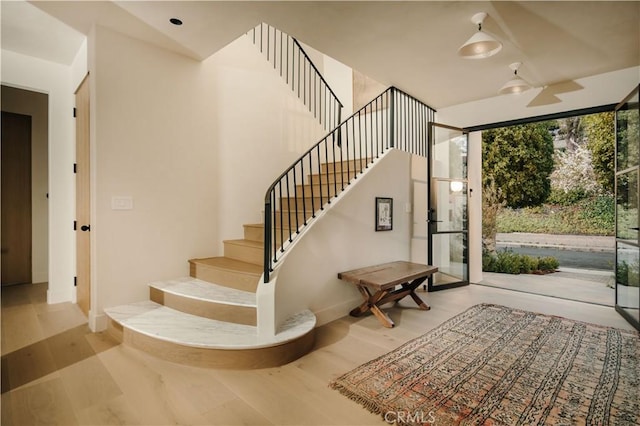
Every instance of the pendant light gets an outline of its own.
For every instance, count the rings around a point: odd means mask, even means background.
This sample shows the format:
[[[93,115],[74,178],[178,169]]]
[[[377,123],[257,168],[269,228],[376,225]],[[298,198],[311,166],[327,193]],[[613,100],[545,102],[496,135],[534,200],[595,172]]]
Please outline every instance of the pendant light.
[[[483,11],[474,15],[471,19],[472,22],[478,26],[478,31],[461,46],[458,50],[458,54],[464,58],[471,59],[480,59],[487,58],[496,54],[502,49],[502,43],[500,42],[490,35],[482,31],[482,23],[487,16]]]
[[[514,77],[505,83],[502,87],[498,92],[500,94],[518,94],[527,91],[532,87],[524,80],[518,76],[518,70],[522,63],[520,62],[516,62],[509,65],[509,67],[514,73]]]

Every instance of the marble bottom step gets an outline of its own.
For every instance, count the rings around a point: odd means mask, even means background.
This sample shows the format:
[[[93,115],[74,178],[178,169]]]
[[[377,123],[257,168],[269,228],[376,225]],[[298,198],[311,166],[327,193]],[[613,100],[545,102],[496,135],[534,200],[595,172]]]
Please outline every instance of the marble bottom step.
[[[165,281],[157,281],[149,284],[150,287],[160,291],[182,297],[208,302],[213,302],[221,304],[250,307],[256,307],[256,297],[255,293],[250,292],[228,287],[190,277],[183,277],[177,279]]]
[[[275,336],[259,336],[255,326],[225,322],[192,315],[169,308],[151,301],[147,301],[105,309],[105,313],[110,317],[109,331],[124,343],[145,351],[164,359],[179,363],[203,367],[222,368],[262,368],[282,365],[292,361],[307,353],[312,349],[314,341],[315,315],[307,310],[293,316],[282,325]]]

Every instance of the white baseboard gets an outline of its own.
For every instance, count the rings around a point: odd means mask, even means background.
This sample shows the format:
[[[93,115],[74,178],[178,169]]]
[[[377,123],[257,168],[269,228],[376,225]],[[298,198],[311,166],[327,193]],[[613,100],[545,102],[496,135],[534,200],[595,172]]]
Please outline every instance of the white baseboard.
[[[97,314],[90,310],[89,315],[89,326],[92,332],[98,332],[106,330],[108,322],[108,318],[105,313]]]
[[[341,303],[323,309],[319,311],[313,312],[316,316],[317,320],[317,326],[321,326],[330,322],[348,315],[351,310],[362,303],[362,298],[360,297],[355,298],[340,302]]]

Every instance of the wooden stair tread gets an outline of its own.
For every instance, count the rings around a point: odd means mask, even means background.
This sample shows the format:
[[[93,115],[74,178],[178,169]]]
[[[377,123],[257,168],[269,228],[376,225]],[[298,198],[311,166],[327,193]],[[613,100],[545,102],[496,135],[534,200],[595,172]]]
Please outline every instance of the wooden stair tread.
[[[173,280],[152,282],[149,286],[165,292],[174,294],[183,297],[222,304],[238,306],[257,307],[256,297],[255,293],[224,286],[190,277],[185,277]]]
[[[259,265],[225,257],[213,257],[209,258],[190,259],[189,262],[220,269],[236,272],[240,272],[260,276],[263,272],[263,267]]]
[[[283,344],[301,337],[313,330],[316,322],[315,315],[307,310],[294,315],[287,320],[274,336],[258,336],[257,327],[209,319],[184,313],[158,304],[150,301],[146,301],[104,309],[105,313],[114,321],[124,327],[156,339],[184,346],[209,349],[226,349],[231,350],[264,348]]]

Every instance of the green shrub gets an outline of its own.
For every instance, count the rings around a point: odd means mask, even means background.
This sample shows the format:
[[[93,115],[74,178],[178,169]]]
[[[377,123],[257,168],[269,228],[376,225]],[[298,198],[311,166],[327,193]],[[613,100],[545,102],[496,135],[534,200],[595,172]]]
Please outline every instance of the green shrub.
[[[538,258],[538,269],[541,271],[555,271],[559,266],[559,262],[556,258],[549,256],[545,256],[547,257],[542,257]]]
[[[555,204],[563,206],[568,206],[573,205],[584,199],[590,195],[583,189],[574,189],[567,192],[557,189],[553,189],[551,193],[546,202],[550,204]]]
[[[515,253],[509,249],[503,249],[494,254],[487,251],[483,251],[483,271],[488,272],[507,273],[511,274],[551,272],[555,271],[559,267],[559,262],[554,257],[536,257]]]
[[[502,233],[521,232],[578,235],[605,235],[610,236],[614,235],[615,211],[615,198],[611,195],[600,195],[583,199],[572,205],[548,204],[533,208],[511,209],[505,209],[500,212],[497,221],[497,231]]]
[[[589,223],[595,228],[606,228],[613,229],[615,222],[615,201],[613,196],[609,195],[602,195],[585,200],[581,204],[582,209],[580,213],[580,218]]]

